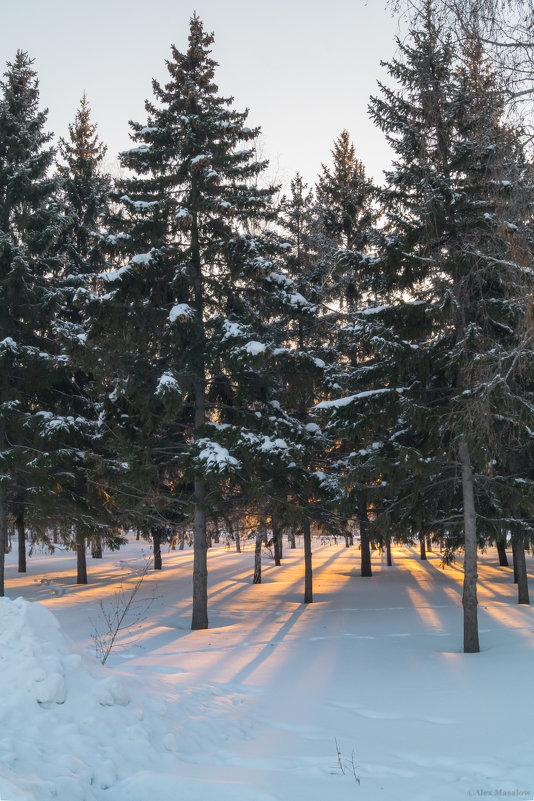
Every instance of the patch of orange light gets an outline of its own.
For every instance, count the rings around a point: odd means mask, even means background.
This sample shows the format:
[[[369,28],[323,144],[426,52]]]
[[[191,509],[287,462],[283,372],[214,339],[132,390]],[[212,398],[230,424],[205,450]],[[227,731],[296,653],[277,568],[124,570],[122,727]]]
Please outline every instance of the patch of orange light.
[[[416,610],[424,624],[432,628],[442,629],[443,627],[435,610],[428,605],[428,600],[422,592],[412,587],[407,587],[406,590],[415,610]]]

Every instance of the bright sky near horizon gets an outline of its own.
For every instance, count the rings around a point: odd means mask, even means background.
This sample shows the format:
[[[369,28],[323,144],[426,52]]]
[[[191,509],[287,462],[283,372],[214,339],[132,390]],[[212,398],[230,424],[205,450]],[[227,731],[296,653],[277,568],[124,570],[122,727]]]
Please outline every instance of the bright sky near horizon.
[[[377,89],[376,80],[386,76],[379,60],[389,59],[394,52],[397,23],[385,8],[385,0],[284,0],[150,0],[92,0],[90,4],[76,0],[20,0],[3,8],[3,24],[0,30],[0,58],[3,68],[19,48],[27,51],[34,60],[40,83],[42,105],[49,108],[49,129],[64,137],[85,89],[102,139],[108,145],[109,167],[113,169],[119,151],[130,148],[128,119],[145,121],[144,100],[151,96],[151,78],[167,79],[164,61],[169,55],[171,42],[180,50],[186,49],[190,15],[196,11],[215,38],[213,56],[220,65],[215,78],[223,94],[234,96],[236,109],[250,108],[249,124],[262,126],[262,154],[270,160],[270,178],[286,184],[297,170],[313,185],[323,163],[330,163],[330,148],[342,129],[347,127],[369,175],[381,183],[382,169],[388,166],[389,152],[382,133],[374,128],[367,115],[368,98]]]

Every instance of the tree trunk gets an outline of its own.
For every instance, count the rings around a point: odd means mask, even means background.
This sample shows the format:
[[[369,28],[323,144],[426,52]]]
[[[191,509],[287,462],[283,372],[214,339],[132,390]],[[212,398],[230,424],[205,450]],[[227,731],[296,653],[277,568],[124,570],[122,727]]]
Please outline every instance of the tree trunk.
[[[500,566],[509,567],[509,564],[506,551],[506,546],[504,540],[497,540],[496,543],[497,553],[498,551],[499,564]]]
[[[343,535],[344,537],[345,543],[345,547],[348,548],[349,546],[349,537],[347,533],[345,531]]]
[[[427,552],[432,552],[432,541],[430,536],[427,536],[426,539],[426,548]]]
[[[88,584],[86,557],[86,541],[84,535],[77,531],[76,534],[76,543],[77,565],[77,584]]]
[[[386,541],[386,548],[387,562],[387,566],[392,566],[392,559],[391,542],[389,538]]]
[[[273,540],[273,545],[275,566],[280,566],[282,557],[281,540],[281,533],[280,528],[274,518],[273,516],[271,521]]]
[[[360,532],[361,556],[361,577],[372,577],[372,570],[370,546],[369,538],[367,532],[368,520],[366,504],[363,502],[358,511],[358,516]]]
[[[193,394],[194,400],[194,439],[199,438],[206,421],[205,403],[206,381],[205,355],[206,341],[204,326],[204,293],[197,206],[198,192],[195,179],[193,176],[191,190],[191,202],[193,210],[191,226],[191,264],[196,326],[194,330],[191,354],[194,360]],[[193,591],[192,630],[208,629],[207,560],[208,541],[207,537],[205,503],[206,495],[206,485],[202,474],[197,474],[194,478],[194,538]]]
[[[514,571],[517,575],[518,595],[518,604],[529,604],[528,574],[527,576],[525,553],[524,538],[512,538],[512,548],[514,567]]]
[[[207,592],[207,553],[206,516],[204,508],[205,492],[205,482],[197,477],[194,482],[195,503],[194,508],[194,555],[193,578],[193,612],[191,629],[196,630],[208,628],[208,614],[207,609],[208,605]]]
[[[0,484],[0,597],[4,597],[4,575],[5,555],[8,539],[8,532],[7,491],[5,485]]]
[[[236,552],[241,553],[240,529],[239,524],[238,523],[235,527],[235,534]]]
[[[158,532],[154,531],[152,533],[153,544],[153,548],[154,570],[162,570],[161,538]]]
[[[26,554],[26,535],[25,530],[24,505],[20,505],[15,518],[15,528],[17,532],[18,544],[18,573],[27,573]]]
[[[420,559],[422,560],[426,560],[427,558],[426,551],[425,538],[424,536],[420,534],[419,536],[420,550]]]
[[[476,518],[473,475],[468,445],[465,439],[460,439],[458,451],[462,472],[462,487],[464,518],[465,553],[464,564],[463,602],[464,622],[464,653],[476,653],[480,652],[478,629],[477,606],[477,551]]]
[[[296,549],[296,542],[295,531],[291,528],[288,535],[289,545],[290,549]]]
[[[262,580],[261,575],[261,555],[264,533],[259,527],[256,533],[255,544],[254,567],[253,584],[261,584]]]
[[[313,583],[312,560],[311,533],[311,528],[309,519],[305,519],[302,524],[304,547],[305,584],[304,597],[304,603],[313,603]]]
[[[103,555],[102,550],[102,541],[99,536],[92,541],[92,558],[98,559],[102,559]]]

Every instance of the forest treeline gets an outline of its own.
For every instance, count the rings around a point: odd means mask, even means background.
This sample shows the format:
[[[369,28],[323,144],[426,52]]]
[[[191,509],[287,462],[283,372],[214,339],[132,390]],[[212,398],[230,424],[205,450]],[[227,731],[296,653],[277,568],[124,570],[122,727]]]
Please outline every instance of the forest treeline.
[[[258,133],[216,88],[211,36],[196,15],[191,18],[187,50],[170,49],[167,83],[155,81],[144,120],[130,123],[132,148],[120,154],[123,176],[115,180],[104,171],[105,150],[84,94],[67,136],[54,147],[39,100],[38,80],[30,55],[18,50],[0,86],[0,561],[12,535],[19,538],[19,571],[25,571],[26,542],[60,537],[78,552],[78,582],[87,581],[85,549],[118,548],[128,528],[153,541],[157,567],[161,567],[161,543],[193,537],[193,629],[208,627],[207,550],[212,533],[254,537],[258,556],[267,537],[279,564],[282,533],[303,535],[306,561],[305,603],[312,601],[311,541],[313,532],[350,534],[358,524],[362,575],[371,576],[370,543],[413,542],[439,542],[445,562],[464,552],[464,649],[478,652],[476,581],[477,548],[496,543],[504,560],[506,544],[511,541],[521,603],[529,603],[524,551],[533,545],[534,411],[532,319],[533,167],[527,130],[511,112],[512,97],[502,69],[476,24],[460,37],[449,17],[422,0],[368,108],[372,119],[393,150],[393,163],[380,186],[369,179],[348,132],[342,131],[314,187],[297,174],[284,194],[265,180],[266,162],[257,158]]]

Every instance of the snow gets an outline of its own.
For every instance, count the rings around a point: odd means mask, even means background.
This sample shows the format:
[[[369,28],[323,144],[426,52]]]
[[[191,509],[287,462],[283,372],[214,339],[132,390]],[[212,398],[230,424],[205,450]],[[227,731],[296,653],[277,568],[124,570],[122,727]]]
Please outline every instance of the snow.
[[[231,338],[237,338],[244,335],[246,332],[246,328],[238,323],[224,319],[223,322],[224,335],[222,338],[223,342]]]
[[[111,282],[122,279],[123,275],[130,270],[130,264],[123,266],[116,270],[112,270],[104,273],[99,274],[99,278],[106,282]]]
[[[363,316],[367,316],[377,314],[379,314],[392,308],[390,305],[384,305],[378,306],[370,306],[365,308],[358,311],[358,315]]]
[[[135,630],[121,633],[105,668],[95,658],[91,634],[99,624],[99,602],[112,607],[118,586],[132,586],[149,546],[133,539],[126,548],[89,562],[89,586],[74,585],[75,553],[62,551],[31,556],[28,575],[16,574],[16,547],[7,557],[7,593],[13,600],[0,600],[0,638],[2,735],[0,739],[0,798],[15,801],[206,801],[458,801],[475,796],[534,798],[532,709],[528,699],[534,641],[534,609],[517,605],[511,569],[499,568],[495,550],[480,556],[479,612],[482,653],[462,654],[461,562],[442,570],[437,552],[421,563],[414,547],[394,547],[392,568],[378,552],[373,553],[374,578],[359,578],[359,550],[314,539],[315,604],[302,605],[303,582],[302,541],[293,552],[286,547],[281,568],[264,556],[263,585],[252,585],[253,547],[248,540],[241,555],[220,546],[209,549],[210,630],[190,631],[192,549],[163,553],[163,571],[150,571],[140,589],[142,614]]]
[[[130,260],[130,263],[136,265],[148,265],[150,262],[153,256],[157,254],[157,252],[155,249],[151,249],[151,251],[147,253],[138,254],[133,256]]]
[[[266,351],[266,347],[263,343],[256,341],[250,341],[240,349],[253,356],[257,355]]]
[[[135,153],[145,153],[149,151],[150,151],[150,146],[146,144],[142,144],[134,148],[132,148],[124,152],[124,153],[129,155]]]
[[[394,391],[401,393],[404,389],[402,388],[395,390],[388,388],[381,388],[383,389],[370,390],[364,391],[353,395],[327,401],[320,402],[313,407],[315,409],[319,409],[340,408],[349,405],[355,401]]]
[[[287,288],[293,287],[293,281],[288,277],[280,273],[275,272],[271,272],[268,277],[268,280],[281,286]]]
[[[15,341],[10,337],[6,337],[0,341],[0,350],[7,352],[9,351],[14,353],[17,352],[17,345]]]
[[[147,210],[153,208],[158,205],[159,201],[143,201],[139,200],[135,201],[131,199],[128,195],[125,194],[121,196],[120,200],[127,203],[137,210]]]
[[[238,460],[231,456],[228,450],[215,441],[203,438],[196,443],[202,448],[197,458],[205,464],[206,470],[219,472],[229,467],[234,467],[239,468],[240,464]]]
[[[160,377],[157,384],[155,392],[156,395],[160,396],[164,395],[168,391],[180,392],[180,388],[178,382],[174,376],[170,371],[165,371]]]
[[[169,314],[169,320],[172,324],[177,320],[191,319],[194,315],[194,311],[191,306],[185,303],[181,303],[173,306]]]

